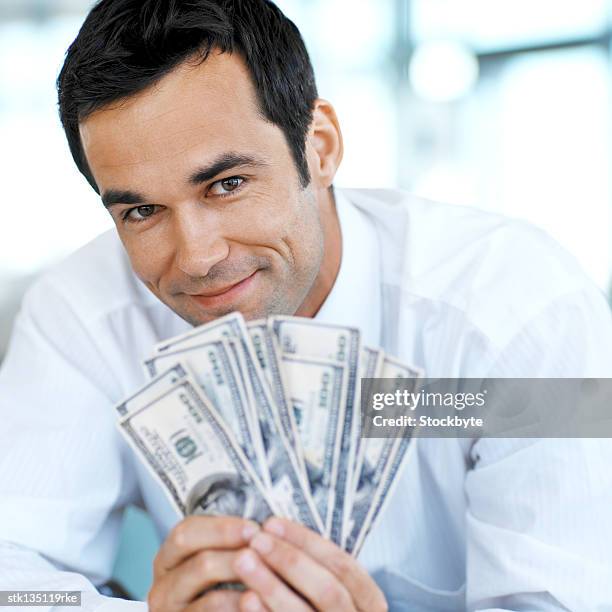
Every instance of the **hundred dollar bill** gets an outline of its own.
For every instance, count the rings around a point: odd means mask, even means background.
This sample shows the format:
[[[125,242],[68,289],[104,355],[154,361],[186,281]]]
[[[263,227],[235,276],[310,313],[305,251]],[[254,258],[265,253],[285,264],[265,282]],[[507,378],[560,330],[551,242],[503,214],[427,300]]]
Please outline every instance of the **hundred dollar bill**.
[[[385,354],[382,349],[367,347],[363,346],[361,352],[359,366],[359,374],[357,383],[360,391],[363,384],[363,379],[377,378],[382,376],[382,371]],[[358,476],[361,466],[359,462],[360,454],[360,448],[363,441],[361,438],[361,409],[360,402],[356,402],[354,413],[355,414],[354,423],[355,427],[354,432],[356,443],[355,461],[352,472]],[[361,391],[358,398],[361,399]]]
[[[260,372],[255,369],[256,363],[241,350],[241,345],[237,339],[231,339],[230,344],[235,350],[235,354],[242,370],[246,372],[257,413],[264,446],[264,453],[271,480],[270,494],[282,515],[297,521],[309,528],[320,533],[324,533],[324,525],[309,489],[305,474],[301,472],[294,454],[290,452],[287,439],[283,431],[279,416]]]
[[[310,358],[285,354],[280,358],[287,382],[290,403],[293,409],[304,456],[310,489],[319,514],[323,519],[325,536],[330,536],[337,484],[342,426],[346,404],[346,390],[347,370],[346,365],[331,360]]]
[[[160,354],[170,350],[184,349],[192,346],[196,346],[206,341],[235,338],[239,340],[242,346],[242,350],[246,351],[250,358],[256,361],[257,359],[253,349],[243,316],[238,312],[233,312],[229,314],[197,327],[181,335],[160,342],[154,348],[155,353]],[[254,411],[256,407],[251,406],[250,418],[253,428],[257,423],[257,419]],[[239,372],[245,389],[247,387],[243,372]]]
[[[300,440],[293,411],[287,402],[286,384],[283,379],[283,371],[278,360],[278,350],[276,346],[276,338],[269,330],[266,320],[260,320],[247,322],[247,326],[258,362],[266,378],[276,405],[283,430],[289,444],[293,450],[301,472],[305,475],[306,471]]]
[[[346,403],[340,423],[339,459],[336,474],[336,479],[329,537],[339,545],[342,540],[344,517],[344,502],[350,499],[353,466],[355,459],[355,440],[353,436],[353,428],[354,408],[357,397],[357,379],[361,342],[360,331],[354,328],[321,323],[310,319],[275,316],[268,320],[269,326],[278,339],[280,350],[283,355],[291,354],[306,357],[320,357],[334,360],[346,365],[347,380],[346,385]]]
[[[383,349],[372,348],[363,346],[361,350],[359,365],[359,371],[357,383],[357,390],[354,408],[353,429],[352,437],[354,441],[354,445],[355,449],[354,454],[355,458],[352,473],[348,484],[351,493],[344,507],[343,540],[347,537],[348,526],[350,522],[353,505],[353,501],[355,490],[358,484],[359,476],[363,462],[363,455],[360,451],[362,445],[367,443],[369,439],[363,439],[361,435],[361,400],[362,386],[366,383],[362,380],[380,377],[382,374],[383,363],[385,355]],[[364,390],[367,395],[367,389]]]
[[[191,345],[193,341],[196,345],[209,340],[226,339],[239,336],[246,333],[245,323],[242,315],[238,312],[234,312],[214,320],[209,323],[196,327],[183,334],[162,341],[155,345],[154,350],[155,353],[161,353],[178,346],[184,348]]]
[[[349,536],[348,540],[344,545],[344,549],[354,556],[358,556],[368,534],[372,529],[383,512],[386,505],[393,495],[393,490],[400,479],[401,471],[408,462],[410,455],[414,448],[414,443],[411,439],[415,433],[410,431],[405,431],[404,435],[400,438],[393,439],[394,444],[381,479],[381,483],[371,503],[367,514],[355,541]]]
[[[364,539],[378,515],[378,511],[372,509],[380,506],[385,499],[379,499],[389,488],[388,477],[395,477],[395,473],[389,471],[395,455],[401,449],[402,457],[406,449],[398,443],[410,441],[410,431],[406,429],[400,438],[362,438],[360,448],[360,456],[357,461],[360,466],[359,476],[352,499],[352,507],[349,520],[346,522],[342,545],[345,550],[352,552],[362,545]],[[415,390],[423,374],[421,370],[403,364],[397,360],[385,355],[380,373],[381,378],[402,380],[413,379]]]
[[[206,324],[194,328],[183,334],[163,341],[157,344],[154,348],[155,354],[161,354],[167,351],[187,348],[201,344],[208,341],[228,339],[231,338],[248,338],[248,334],[244,320],[242,316],[239,312],[233,312],[229,314],[214,320]],[[253,406],[249,404],[249,421],[254,430],[256,426],[256,419]],[[243,373],[240,372],[241,380],[245,388]]]
[[[131,396],[120,403],[115,408],[120,418],[124,417],[154,400],[175,386],[178,381],[186,377],[188,373],[182,364],[174,362],[169,369],[162,371],[143,387]]]
[[[198,390],[196,381],[188,376],[158,398],[125,416],[118,424],[119,429],[160,482],[173,505],[181,514],[232,515],[254,520],[260,523],[277,510],[267,495],[264,486],[220,416],[209,402]]]
[[[145,368],[150,376],[155,376],[157,372],[166,368],[171,364],[181,362],[189,369],[207,397],[233,433],[245,454],[266,486],[270,486],[270,476],[266,464],[260,430],[252,427],[249,415],[249,399],[241,383],[234,357],[227,341],[219,339],[188,347],[165,351],[145,361]]]
[[[317,512],[314,502],[310,495],[305,475],[301,472],[294,453],[284,433],[270,389],[255,354],[242,314],[235,312],[193,330],[179,337],[171,339],[157,345],[156,350],[159,356],[169,351],[189,348],[209,340],[224,339],[229,343],[250,400],[251,426],[255,436],[259,436],[262,442],[264,459],[270,476],[268,487],[280,514],[297,521],[316,531],[323,532],[323,523]]]

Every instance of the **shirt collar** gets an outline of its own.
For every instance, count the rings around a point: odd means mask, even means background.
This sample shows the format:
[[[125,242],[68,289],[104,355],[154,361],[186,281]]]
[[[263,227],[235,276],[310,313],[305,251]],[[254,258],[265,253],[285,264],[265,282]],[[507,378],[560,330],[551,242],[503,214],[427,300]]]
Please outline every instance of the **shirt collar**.
[[[340,267],[335,283],[316,316],[315,320],[326,323],[358,327],[362,333],[362,342],[370,346],[380,346],[381,325],[380,264],[380,252],[375,228],[363,212],[353,205],[340,190],[335,189],[334,193],[342,237],[342,251]]]

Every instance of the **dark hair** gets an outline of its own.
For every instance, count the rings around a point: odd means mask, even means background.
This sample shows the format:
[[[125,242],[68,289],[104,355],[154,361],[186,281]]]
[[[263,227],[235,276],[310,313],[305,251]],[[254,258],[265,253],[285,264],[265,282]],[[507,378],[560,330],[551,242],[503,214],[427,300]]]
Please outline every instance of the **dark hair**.
[[[310,179],[305,153],[305,142],[317,93],[313,70],[305,45],[297,28],[270,0],[100,0],[91,10],[74,41],[70,46],[57,81],[60,116],[74,161],[93,188],[99,191],[85,158],[79,132],[79,123],[92,113],[108,104],[140,92],[155,83],[185,60],[195,56],[205,61],[212,49],[233,53],[237,52],[245,61],[255,89],[262,116],[283,131],[296,165],[302,186],[306,186]]]

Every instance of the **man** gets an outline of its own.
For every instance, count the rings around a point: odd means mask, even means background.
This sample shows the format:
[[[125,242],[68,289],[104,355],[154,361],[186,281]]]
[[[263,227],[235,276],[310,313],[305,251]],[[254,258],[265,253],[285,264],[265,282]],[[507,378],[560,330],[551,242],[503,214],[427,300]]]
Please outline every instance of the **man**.
[[[568,255],[541,233],[521,223],[467,209],[420,201],[395,191],[333,190],[333,178],[342,158],[342,137],[332,105],[318,97],[310,62],[296,27],[266,0],[103,0],[92,10],[67,55],[59,80],[60,113],[74,160],[112,215],[117,231],[103,235],[48,273],[26,296],[0,380],[3,453],[0,478],[0,589],[82,589],[86,610],[144,610],[147,604],[103,598],[91,587],[109,578],[122,511],[129,502],[148,508],[164,540],[156,559],[148,606],[154,612],[209,610],[455,610],[594,610],[612,606],[612,531],[607,520],[612,503],[612,449],[606,440],[419,439],[385,511],[356,561],[325,539],[290,522],[272,519],[260,527],[234,517],[191,517],[178,523],[161,489],[117,435],[113,405],[144,382],[139,364],[156,342],[237,309],[250,319],[279,312],[360,326],[366,341],[422,368],[432,377],[524,377],[607,376],[612,359],[612,321],[606,302]],[[242,581],[245,593],[212,586]]]

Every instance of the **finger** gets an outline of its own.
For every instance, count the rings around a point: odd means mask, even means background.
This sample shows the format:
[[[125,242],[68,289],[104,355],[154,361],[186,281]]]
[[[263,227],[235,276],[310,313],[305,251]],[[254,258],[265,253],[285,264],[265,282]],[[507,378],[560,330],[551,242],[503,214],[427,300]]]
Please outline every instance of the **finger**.
[[[266,612],[269,610],[262,601],[255,591],[246,591],[242,596],[240,600],[239,605],[240,612]]]
[[[244,546],[260,528],[256,523],[236,517],[189,516],[176,525],[163,543],[155,558],[153,566],[155,579],[175,567],[189,556],[202,549],[212,548],[221,549],[237,549]]]
[[[307,528],[292,521],[275,517],[268,520],[263,526],[263,530],[289,543],[306,554],[326,568],[344,584],[357,608],[361,610],[371,611],[386,610],[388,606],[383,593],[376,583],[356,559],[329,540]]]
[[[159,599],[163,599],[170,608],[185,606],[195,600],[204,591],[222,582],[237,582],[239,578],[234,569],[233,564],[237,556],[237,551],[203,550],[189,558],[177,567],[160,578],[153,588],[160,591]]]
[[[318,610],[333,611],[331,610],[345,611],[356,610],[351,594],[340,580],[321,564],[308,555],[291,544],[262,531],[251,540],[250,547],[256,550],[265,563],[279,576],[312,604]]]
[[[285,612],[289,609],[293,612],[305,612],[313,610],[277,576],[265,565],[254,551],[246,550],[239,554],[234,566],[242,582],[250,589],[256,592],[260,601],[272,612]],[[254,598],[244,598],[249,602],[253,602]]]
[[[240,592],[228,590],[215,590],[205,594],[187,607],[182,610],[182,612],[239,612],[242,593]]]

